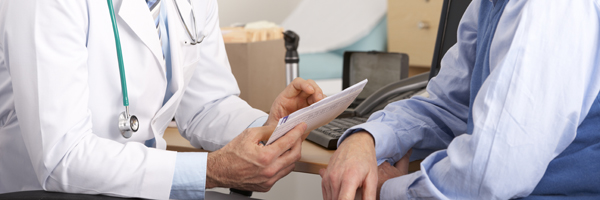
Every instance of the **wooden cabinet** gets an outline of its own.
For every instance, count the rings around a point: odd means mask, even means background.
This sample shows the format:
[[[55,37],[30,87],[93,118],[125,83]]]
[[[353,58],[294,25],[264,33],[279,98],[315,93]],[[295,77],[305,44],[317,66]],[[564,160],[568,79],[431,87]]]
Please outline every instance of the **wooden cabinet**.
[[[428,71],[432,60],[443,0],[388,0],[388,51],[393,52],[401,52],[409,54],[409,64],[413,73]]]

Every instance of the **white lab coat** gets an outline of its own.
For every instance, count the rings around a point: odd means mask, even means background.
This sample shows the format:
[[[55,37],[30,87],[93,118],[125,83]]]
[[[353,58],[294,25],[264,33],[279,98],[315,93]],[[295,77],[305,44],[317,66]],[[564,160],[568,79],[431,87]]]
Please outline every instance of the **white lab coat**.
[[[79,0],[63,1],[35,0],[1,0],[0,8],[0,193],[25,190],[44,190],[165,199],[169,195],[175,164],[176,152],[165,151],[166,144],[162,136],[170,120],[175,116],[180,131],[194,146],[212,150],[222,147],[257,118],[266,114],[251,107],[238,97],[239,89],[230,69],[219,28],[216,0],[193,0],[198,34],[207,36],[201,44],[193,46],[184,44],[189,39],[171,0],[162,0],[168,10],[168,21],[172,60],[172,97],[163,105],[167,85],[165,65],[155,26],[147,6],[143,0],[113,0],[123,51],[131,112],[140,119],[140,128],[129,140],[122,137],[117,127],[118,116],[123,110],[115,43],[107,3],[103,0]],[[191,7],[182,0],[179,7],[186,18]],[[156,137],[156,149],[144,146],[143,142]]]

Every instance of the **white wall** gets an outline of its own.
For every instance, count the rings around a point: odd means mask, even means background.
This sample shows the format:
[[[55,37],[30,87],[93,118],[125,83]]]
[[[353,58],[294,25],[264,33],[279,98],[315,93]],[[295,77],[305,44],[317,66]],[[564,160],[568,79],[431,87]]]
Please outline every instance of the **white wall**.
[[[218,0],[219,7],[220,27],[228,26],[234,23],[247,23],[261,20],[265,20],[280,24],[285,19],[301,0]]]

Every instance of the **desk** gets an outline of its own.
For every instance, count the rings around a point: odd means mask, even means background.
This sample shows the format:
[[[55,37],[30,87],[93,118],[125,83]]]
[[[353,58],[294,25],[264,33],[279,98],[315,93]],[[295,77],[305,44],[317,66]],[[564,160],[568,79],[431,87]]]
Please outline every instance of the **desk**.
[[[333,150],[327,150],[309,141],[303,141],[302,146],[301,159],[296,163],[294,171],[299,172],[310,173],[315,174],[319,174],[319,169],[326,168],[331,157],[335,151]],[[167,143],[167,150],[182,152],[206,152],[205,150],[199,149],[194,148],[188,141],[179,134],[177,128],[168,127],[165,132],[164,137]],[[409,164],[409,172],[413,172],[419,170],[420,161],[414,161]]]

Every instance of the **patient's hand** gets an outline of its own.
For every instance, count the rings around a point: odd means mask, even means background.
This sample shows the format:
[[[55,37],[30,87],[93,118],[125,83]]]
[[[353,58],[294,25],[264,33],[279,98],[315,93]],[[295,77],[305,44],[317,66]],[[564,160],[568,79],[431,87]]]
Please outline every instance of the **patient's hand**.
[[[404,175],[408,174],[409,160],[412,150],[409,150],[405,156],[401,158],[398,162],[396,162],[394,166],[391,166],[389,162],[385,162],[378,166],[378,178],[377,195],[377,199],[380,199],[380,193],[382,186],[387,180]]]
[[[377,176],[377,164],[373,137],[367,131],[360,131],[349,136],[342,142],[331,158],[327,170],[321,169],[320,173],[322,180],[323,199],[328,200],[350,200],[354,199],[358,188],[362,194],[362,199],[368,200],[372,200],[376,198]]]

